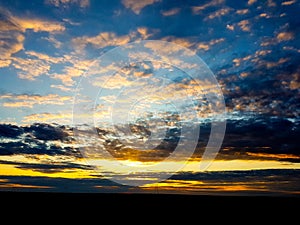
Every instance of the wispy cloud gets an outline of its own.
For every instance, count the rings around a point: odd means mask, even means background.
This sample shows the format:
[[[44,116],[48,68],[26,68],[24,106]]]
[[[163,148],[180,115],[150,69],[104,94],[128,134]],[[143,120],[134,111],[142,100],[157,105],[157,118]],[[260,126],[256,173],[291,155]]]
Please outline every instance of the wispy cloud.
[[[72,5],[75,5],[80,7],[81,8],[85,8],[89,6],[90,4],[90,0],[45,0],[45,3],[49,5],[52,5],[56,7],[68,7]]]
[[[22,121],[23,123],[27,124],[38,123],[36,122],[44,123],[48,123],[67,124],[71,124],[72,122],[72,116],[74,116],[70,113],[40,113],[38,114],[33,114],[25,116],[24,117]]]
[[[164,16],[172,16],[178,14],[180,12],[180,8],[173,8],[165,11],[161,11],[161,14]]]
[[[191,7],[192,13],[196,15],[201,14],[203,10],[205,10],[207,8],[214,6],[220,5],[224,3],[226,1],[224,0],[212,0],[205,4]]]
[[[3,94],[5,95],[0,95],[0,99],[5,100],[2,104],[3,107],[8,107],[15,108],[24,107],[31,108],[35,105],[63,105],[69,102],[71,102],[72,98],[71,96],[60,96],[56,94],[51,94],[43,96],[39,95],[29,95],[25,94],[21,95],[11,94]]]
[[[227,7],[228,8],[223,8],[212,13],[208,15],[205,19],[206,20],[210,19],[214,19],[218,17],[220,17],[226,15],[231,11],[232,11],[232,9]]]
[[[138,15],[139,13],[140,15],[141,10],[145,7],[149,5],[151,5],[157,2],[159,2],[162,0],[138,0],[140,1],[132,0],[122,0],[122,4],[127,8],[131,9],[134,13]]]

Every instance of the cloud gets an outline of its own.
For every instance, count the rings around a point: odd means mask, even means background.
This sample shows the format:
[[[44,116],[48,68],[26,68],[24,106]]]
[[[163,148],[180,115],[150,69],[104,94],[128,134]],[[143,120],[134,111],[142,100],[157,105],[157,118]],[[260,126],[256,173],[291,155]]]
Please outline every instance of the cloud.
[[[294,34],[291,32],[281,32],[279,33],[278,33],[276,37],[279,42],[284,41],[288,41],[294,39]]]
[[[172,16],[178,14],[180,12],[180,8],[172,8],[172,9],[164,11],[161,11],[161,14],[164,16]]]
[[[134,83],[133,81],[129,81],[124,75],[116,74],[112,76],[102,76],[98,78],[96,78],[94,83],[93,84],[93,85],[98,86],[103,88],[112,89],[120,89],[120,88],[133,85]]]
[[[122,0],[122,4],[128,9],[128,8],[132,10],[135,14],[139,15],[142,9],[147,6],[150,5],[151,5],[157,2],[159,2],[162,0],[138,0],[140,1],[132,0]]]
[[[293,0],[289,1],[286,1],[281,3],[281,5],[291,5],[297,2],[295,1],[297,0]]]
[[[23,123],[28,124],[37,123],[35,122],[43,123],[47,123],[66,124],[71,124],[73,115],[70,113],[39,113],[37,114],[33,114],[25,116],[24,117],[22,121]]]
[[[212,19],[216,19],[214,18],[220,17],[226,15],[231,11],[233,10],[230,8],[223,8],[221,9],[216,11],[210,14],[206,17],[205,16],[205,20]]]
[[[226,40],[224,38],[220,38],[218,39],[214,39],[208,42],[202,42],[198,44],[197,43],[197,47],[198,49],[207,51],[208,50],[214,45],[218,44]]]
[[[77,157],[81,157],[79,151],[72,146],[72,133],[70,128],[63,126],[54,125],[39,123],[35,123],[28,126],[17,126],[8,124],[6,125],[0,124],[0,155],[26,154],[35,155],[68,155]]]
[[[204,10],[210,7],[220,5],[224,3],[226,1],[224,0],[213,0],[211,1],[210,1],[207,3],[203,5],[197,6],[192,6],[191,9],[193,14],[196,15],[201,14],[203,10]]]
[[[24,49],[24,44],[25,38],[24,33],[29,29],[33,30],[34,32],[38,32],[43,31],[53,33],[61,32],[65,30],[64,26],[59,23],[40,19],[33,19],[17,17],[12,15],[8,10],[1,8],[0,13],[2,17],[2,21],[0,23],[0,44],[1,60],[0,67],[6,67],[11,65],[13,54],[14,54]],[[32,71],[31,75],[28,75],[29,79],[33,79],[41,73]],[[21,74],[21,77],[27,77],[27,75]],[[23,66],[24,70],[27,69]]]
[[[115,33],[111,32],[102,32],[97,35],[98,36],[90,37],[86,36],[75,38],[72,41],[72,42],[76,48],[81,50],[85,48],[86,45],[91,44],[95,47],[98,48],[103,48],[109,46],[115,46],[122,45],[126,44],[130,42],[130,38],[128,35],[118,36]]]
[[[2,103],[3,108],[4,107],[17,108],[22,107],[33,108],[34,105],[63,105],[67,103],[67,102],[71,102],[72,98],[73,97],[67,96],[60,96],[56,94],[51,94],[43,96],[37,95],[30,95],[22,94],[24,95],[8,94],[3,94],[5,95],[0,95],[0,99],[4,99],[5,102]]]
[[[23,18],[19,17],[11,16],[11,20],[20,28],[22,32],[24,32],[29,29],[34,31],[35,32],[43,32],[56,33],[60,33],[64,31],[66,29],[65,28],[62,24],[57,22],[39,19]]]
[[[25,37],[19,32],[13,31],[9,32],[5,31],[1,31],[1,26],[0,29],[0,50],[1,54],[0,67],[6,67],[10,65],[11,65],[12,60],[11,59],[12,55],[24,49],[24,43]]]
[[[248,0],[248,5],[251,5],[257,2],[257,0]]]
[[[7,67],[11,64],[11,60],[7,59],[2,60],[1,58],[0,60],[0,68]]]
[[[64,62],[64,58],[60,57],[52,57],[46,54],[33,51],[27,51],[25,52],[28,56],[32,56],[39,59],[40,60],[46,61],[47,62],[56,64],[59,63]]]
[[[75,5],[80,7],[81,8],[85,8],[89,6],[90,6],[90,0],[45,0],[45,3],[49,5],[52,5],[56,7],[62,7],[64,8],[72,6],[70,5]]]
[[[41,60],[37,59],[21,58],[14,57],[12,65],[17,69],[19,70],[18,74],[19,78],[24,79],[30,80],[34,80],[39,76],[45,74],[43,75],[47,75],[49,70],[50,70],[50,66],[48,62]]]
[[[243,15],[249,13],[249,9],[239,9],[241,10],[237,10],[236,13],[240,15]]]
[[[250,31],[250,24],[249,20],[243,20],[239,22],[238,25],[243,31],[248,32]]]
[[[55,88],[65,92],[70,92],[74,91],[72,88],[64,86],[65,85],[55,85],[54,84],[50,85],[51,88]]]
[[[70,63],[74,65],[72,66],[65,66],[62,73],[49,74],[49,75],[52,79],[56,79],[61,81],[64,85],[66,87],[58,86],[54,86],[57,87],[55,88],[60,87],[61,91],[63,89],[67,90],[70,87],[74,85],[74,78],[82,76],[88,69],[91,64],[94,61],[92,60],[86,60],[70,57],[66,57],[65,55],[65,59]]]
[[[152,36],[158,33],[160,31],[157,29],[150,29],[146,27],[138,27],[136,30],[132,31],[127,35],[120,35],[120,36],[113,32],[101,32],[97,35],[92,37],[86,36],[79,37],[72,39],[72,43],[75,49],[82,54],[82,52],[85,48],[86,46],[90,44],[95,48],[99,49],[104,48],[110,46],[117,46],[124,45],[132,41],[143,40],[147,39]]]

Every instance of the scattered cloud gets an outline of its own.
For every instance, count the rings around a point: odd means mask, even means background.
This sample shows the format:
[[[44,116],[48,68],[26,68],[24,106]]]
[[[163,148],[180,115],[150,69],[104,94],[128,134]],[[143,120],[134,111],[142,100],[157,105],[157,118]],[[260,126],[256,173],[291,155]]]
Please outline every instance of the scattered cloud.
[[[50,37],[42,37],[42,39],[46,40],[51,43],[52,43],[54,47],[58,49],[61,48],[63,43],[59,41],[56,39],[55,38],[53,35],[48,36]]]
[[[239,22],[238,25],[243,31],[248,32],[250,31],[250,24],[249,20],[243,20]]]
[[[5,95],[0,95],[0,99],[5,100],[2,104],[3,107],[17,108],[22,107],[32,108],[35,105],[63,105],[72,100],[72,97],[68,96],[60,96],[56,94],[51,94],[43,96],[39,95],[29,95],[25,94],[21,95],[11,94],[3,94]]]
[[[257,2],[257,0],[248,0],[248,5],[251,5]]]
[[[249,9],[239,9],[241,10],[237,10],[236,13],[239,15],[243,15],[249,13]]]
[[[212,13],[205,18],[205,20],[210,19],[212,19],[226,15],[231,11],[233,10],[230,8],[223,8],[221,9],[216,11]]]
[[[73,117],[72,113],[40,113],[38,114],[33,114],[25,116],[24,117],[22,121],[23,123],[28,124],[36,123],[38,122],[43,123],[47,123],[66,124],[71,124],[72,122],[72,117]]]
[[[122,0],[122,4],[128,9],[131,9],[135,14],[139,15],[142,9],[147,6],[150,5],[151,5],[157,2],[159,2],[162,0],[138,0],[140,1],[132,0]]]
[[[276,37],[278,41],[288,41],[294,39],[294,34],[291,32],[282,32],[278,33]]]
[[[227,29],[233,31],[234,29],[234,25],[227,24],[226,27]]]
[[[85,8],[89,6],[90,4],[90,0],[45,0],[45,3],[49,5],[52,5],[56,7],[61,7],[66,8],[72,5],[75,5],[80,7],[81,8]]]
[[[75,91],[71,88],[63,85],[55,85],[53,84],[49,87],[54,88],[55,88],[65,92],[70,92]]]
[[[66,29],[65,28],[61,23],[57,22],[39,19],[25,18],[11,16],[11,20],[20,28],[22,32],[24,32],[29,29],[34,31],[35,32],[43,32],[56,33],[60,33],[64,31]]]
[[[214,39],[208,42],[202,42],[197,45],[197,48],[201,50],[205,50],[205,51],[209,50],[212,46],[222,42],[226,40],[224,38],[220,38],[218,39]]]
[[[65,55],[65,59],[67,59],[70,64],[71,62],[72,66],[65,66],[63,70],[63,73],[59,73],[51,74],[49,76],[54,79],[60,80],[66,87],[64,89],[74,85],[74,78],[79,77],[84,74],[89,67],[93,61],[94,60],[86,60],[70,57],[66,57]],[[61,88],[63,87],[61,86],[60,86]]]
[[[291,5],[297,2],[295,1],[297,0],[293,0],[289,1],[286,1],[281,3],[281,5]]]
[[[130,42],[130,36],[126,35],[118,36],[114,33],[112,32],[101,32],[96,36],[90,37],[86,36],[74,38],[72,41],[73,44],[76,49],[81,50],[85,48],[88,44],[92,44],[95,48],[103,48],[109,46],[115,46],[122,45],[126,44]]]
[[[204,10],[210,7],[219,5],[224,3],[226,1],[224,0],[213,0],[203,5],[197,6],[195,6],[191,7],[192,13],[195,15],[201,14],[203,10]]]
[[[164,16],[172,16],[178,14],[180,12],[180,8],[172,8],[172,9],[164,11],[161,11],[161,14]]]

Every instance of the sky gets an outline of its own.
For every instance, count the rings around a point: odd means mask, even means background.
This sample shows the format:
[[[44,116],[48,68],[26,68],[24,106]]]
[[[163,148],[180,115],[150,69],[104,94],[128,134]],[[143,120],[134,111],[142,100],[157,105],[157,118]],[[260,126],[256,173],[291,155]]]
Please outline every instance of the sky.
[[[170,163],[181,170],[178,176],[159,184],[145,184],[143,191],[151,189],[152,185],[168,191],[179,186],[183,191],[195,186],[191,193],[203,191],[208,178],[204,176],[198,166],[205,152],[215,121],[218,134],[222,136],[225,123],[221,149],[212,156],[216,158],[206,170],[217,175],[212,186],[219,192],[259,190],[291,193],[291,186],[285,186],[284,180],[293,184],[292,193],[300,193],[300,183],[294,183],[293,177],[299,176],[300,161],[299,140],[300,36],[299,0],[255,0],[243,1],[219,0],[205,1],[135,0],[58,0],[4,1],[0,3],[0,168],[2,190],[30,185],[31,180],[39,177],[42,185],[46,178],[73,179],[94,179],[100,174],[109,179],[114,171],[106,174],[100,169],[91,169],[100,159],[102,168],[106,165],[102,160],[112,157],[123,162],[127,165],[115,179],[126,180],[123,173],[129,173],[133,167],[166,159],[177,149],[182,150]],[[233,176],[232,171],[247,173],[258,171],[252,184]],[[229,183],[235,181],[237,186],[222,187],[217,180],[222,176]],[[280,178],[277,187],[268,177],[269,173]],[[159,172],[163,178],[173,170],[172,165],[170,171],[166,167]],[[28,178],[28,185],[15,180],[19,177]],[[99,144],[100,152],[95,153],[92,147]],[[191,157],[189,163],[184,162],[186,155]],[[254,181],[257,181],[266,183],[264,188]],[[154,179],[148,174],[144,180]],[[96,189],[83,187],[81,191]],[[110,187],[97,190],[114,190]],[[140,173],[135,179],[141,179]],[[192,155],[187,151],[193,149]]]

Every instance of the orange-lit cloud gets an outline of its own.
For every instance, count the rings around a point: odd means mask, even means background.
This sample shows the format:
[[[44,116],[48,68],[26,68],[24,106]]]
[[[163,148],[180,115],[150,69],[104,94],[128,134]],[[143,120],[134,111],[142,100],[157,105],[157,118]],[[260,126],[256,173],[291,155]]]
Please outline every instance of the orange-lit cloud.
[[[63,69],[63,73],[59,74],[58,73],[52,74],[50,74],[50,77],[54,79],[60,80],[66,87],[64,88],[67,88],[74,85],[74,81],[73,78],[79,77],[84,74],[87,69],[88,69],[92,62],[92,60],[81,60],[79,59],[66,56],[63,57],[67,60],[68,60],[68,62],[72,63],[73,66],[67,66]],[[54,87],[58,88],[57,86]]]
[[[38,114],[32,114],[24,117],[22,121],[22,122],[27,124],[39,122],[43,123],[47,122],[48,123],[55,123],[66,124],[70,124],[72,121],[72,116],[74,116],[70,113],[58,113],[54,114],[50,113],[42,113]]]
[[[208,50],[214,45],[222,42],[226,40],[224,38],[220,38],[218,39],[214,39],[208,42],[203,42],[198,44],[197,47],[198,49],[207,51]]]
[[[248,5],[251,5],[257,2],[257,0],[248,0]]]
[[[250,24],[249,20],[243,20],[239,22],[238,25],[243,31],[248,32],[250,31]]]
[[[13,58],[13,63],[12,65],[17,69],[21,71],[18,73],[19,78],[24,79],[30,80],[34,80],[39,76],[43,74],[45,74],[46,75],[50,69],[50,65],[46,62],[38,59],[31,59],[17,58]]]
[[[281,5],[291,5],[297,2],[295,1],[297,0],[293,0],[289,1],[286,1],[281,3]]]
[[[201,12],[207,8],[214,6],[216,6],[224,3],[226,1],[224,0],[214,0],[210,1],[207,3],[203,5],[195,6],[191,7],[192,13],[196,15],[201,14]]]
[[[56,7],[67,7],[71,5],[77,5],[82,8],[85,8],[89,6],[90,4],[90,0],[45,0],[45,3],[51,5],[55,6]]]
[[[173,42],[184,47],[189,48],[193,46],[194,44],[195,46],[195,42],[188,40],[190,39],[184,38],[180,38],[173,36],[168,36],[161,39],[164,41],[166,41]]]
[[[115,33],[111,32],[103,32],[101,33],[100,33],[96,36],[90,37],[86,36],[75,38],[72,41],[75,47],[76,48],[80,51],[85,48],[86,45],[91,44],[95,47],[98,48],[103,48],[109,46],[116,46],[126,44],[130,41],[130,37],[128,35],[118,36]]]
[[[237,10],[236,13],[240,15],[243,15],[249,13],[249,9],[239,9],[241,10]]]
[[[55,85],[53,84],[49,87],[54,88],[61,90],[61,91],[70,92],[75,91],[71,88],[63,85]]]
[[[210,19],[212,19],[223,16],[229,13],[232,9],[230,8],[223,8],[221,9],[216,11],[212,13],[205,18],[205,20]]]
[[[132,0],[122,0],[122,4],[127,8],[132,10],[136,15],[140,14],[141,10],[145,7],[149,5],[151,5],[157,2],[159,2],[162,0],[138,0],[140,1]]]
[[[234,25],[227,24],[226,27],[227,29],[233,31],[234,29]]]
[[[3,59],[5,60],[1,59],[0,60],[0,68],[3,67],[7,67],[11,64],[11,60],[9,59]]]
[[[24,32],[29,29],[33,30],[35,32],[41,32],[43,31],[51,33],[63,32],[65,29],[65,28],[62,24],[57,22],[39,19],[33,19],[17,17],[12,16],[11,19],[20,29]]]
[[[161,11],[161,14],[164,16],[172,16],[178,14],[180,12],[180,8],[172,8],[172,9],[164,11]]]
[[[294,34],[291,32],[282,32],[278,33],[276,37],[278,41],[288,41],[294,39]]]
[[[25,95],[27,94],[21,95],[6,94],[0,96],[0,99],[4,99],[6,101],[2,103],[3,108],[4,107],[17,108],[22,107],[33,108],[34,105],[63,105],[69,102],[70,103],[73,97],[69,96],[60,96],[56,94],[51,94],[43,96],[37,95]]]
[[[5,32],[1,31],[1,26],[0,29],[0,37],[3,35],[7,37],[0,41],[0,47],[1,57],[0,68],[9,66],[11,63],[11,56],[15,53],[19,52],[20,51],[24,48],[23,44],[25,39],[24,35],[19,32],[11,31],[13,32]]]

